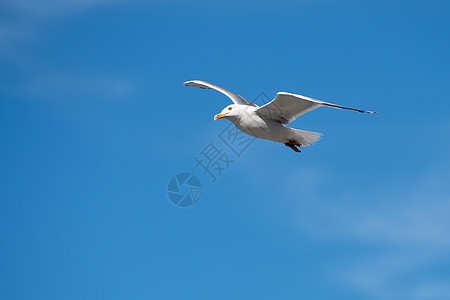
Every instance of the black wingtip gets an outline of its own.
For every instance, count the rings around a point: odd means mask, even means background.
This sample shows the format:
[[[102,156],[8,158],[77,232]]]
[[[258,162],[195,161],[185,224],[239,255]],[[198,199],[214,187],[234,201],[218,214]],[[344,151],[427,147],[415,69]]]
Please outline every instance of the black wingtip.
[[[192,86],[197,87],[203,89],[212,89],[202,84],[202,82],[198,80],[189,80],[191,81],[187,81],[182,84],[185,86]]]
[[[352,110],[362,113],[374,114],[378,114],[378,112],[373,111],[369,111],[354,109],[349,109]]]

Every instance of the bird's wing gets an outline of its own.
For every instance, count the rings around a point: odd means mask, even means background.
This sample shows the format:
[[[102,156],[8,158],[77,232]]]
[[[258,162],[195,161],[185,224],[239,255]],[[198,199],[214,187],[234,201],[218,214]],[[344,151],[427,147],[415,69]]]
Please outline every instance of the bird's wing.
[[[283,92],[279,92],[273,100],[257,109],[256,112],[259,116],[279,121],[284,124],[288,124],[300,116],[321,106],[326,106],[343,109],[346,109],[364,113],[376,113],[376,112],[360,110],[329,103],[304,96]]]
[[[188,81],[183,84],[186,86],[193,86],[198,87],[204,89],[212,89],[224,94],[228,97],[236,104],[254,106],[258,106],[253,103],[236,94],[229,91],[225,89],[210,83],[204,81],[196,80],[191,80],[193,81]]]

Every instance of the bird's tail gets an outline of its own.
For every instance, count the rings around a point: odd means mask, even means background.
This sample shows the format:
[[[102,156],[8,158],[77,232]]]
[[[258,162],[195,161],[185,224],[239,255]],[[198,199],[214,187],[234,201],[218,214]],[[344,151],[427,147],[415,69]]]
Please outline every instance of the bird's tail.
[[[306,131],[291,128],[291,138],[303,146],[307,146],[311,145],[320,139],[322,135],[321,133]]]

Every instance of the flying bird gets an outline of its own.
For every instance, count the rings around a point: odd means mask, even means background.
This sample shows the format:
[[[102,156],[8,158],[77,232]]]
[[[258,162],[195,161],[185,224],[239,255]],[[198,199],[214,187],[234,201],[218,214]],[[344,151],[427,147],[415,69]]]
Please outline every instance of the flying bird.
[[[283,92],[278,92],[275,98],[270,102],[260,107],[238,95],[225,89],[205,81],[194,80],[183,83],[186,86],[193,86],[205,89],[212,89],[222,93],[232,100],[234,104],[229,105],[223,109],[221,113],[215,115],[213,120],[226,119],[230,121],[241,131],[251,136],[276,142],[282,143],[296,152],[302,152],[296,147],[309,146],[321,138],[321,133],[299,130],[286,126],[298,117],[306,113],[322,106],[344,109],[365,113],[377,113],[372,111],[368,111],[346,107],[318,100],[300,95]]]

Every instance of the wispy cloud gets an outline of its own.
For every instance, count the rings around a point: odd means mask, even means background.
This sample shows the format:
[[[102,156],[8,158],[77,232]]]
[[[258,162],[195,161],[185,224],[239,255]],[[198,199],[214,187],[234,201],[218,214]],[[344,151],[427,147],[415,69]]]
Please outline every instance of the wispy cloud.
[[[391,186],[386,181],[384,185],[390,189],[371,191],[356,191],[351,196],[347,195],[345,200],[339,198],[338,194],[332,201],[325,197],[314,197],[314,201],[306,203],[297,215],[295,221],[302,230],[316,237],[330,241],[347,242],[351,245],[358,244],[377,250],[355,258],[346,268],[332,271],[336,279],[364,292],[374,299],[449,299],[450,292],[447,280],[441,281],[448,273],[436,278],[432,275],[424,276],[423,271],[450,257],[450,187],[447,181],[450,176],[450,172],[447,166],[440,165],[420,174],[407,186]],[[363,196],[370,207],[361,207],[359,194]]]
[[[63,72],[48,72],[32,78],[24,83],[18,90],[30,97],[64,100],[63,99],[77,97],[103,99],[108,99],[112,100],[125,98],[129,96],[133,93],[135,87],[131,81],[125,78],[117,77],[90,72],[86,73]]]
[[[122,1],[120,0],[47,0],[41,0],[37,1],[29,0],[9,0],[4,3],[18,14],[41,19],[58,17],[62,15],[78,13],[78,12],[105,4],[109,4]]]
[[[413,290],[412,295],[412,299],[429,300],[439,300],[450,299],[450,280],[448,281],[436,281],[426,282],[418,286]]]
[[[55,98],[62,99],[79,96],[88,97],[104,97],[109,99],[126,98],[133,90],[133,86],[130,80],[112,75],[96,70],[89,70],[74,72],[70,70],[55,70],[47,67],[31,55],[33,42],[39,39],[43,32],[48,28],[84,12],[103,6],[121,2],[122,0],[8,0],[0,4],[0,8],[9,14],[0,25],[0,59],[19,68],[23,71],[23,76],[14,83],[2,86],[4,90],[14,93],[24,94],[32,98]]]
[[[18,53],[21,46],[26,46],[39,36],[49,22],[60,19],[61,20],[100,6],[120,2],[121,0],[42,0],[35,1],[31,0],[8,0],[0,3],[0,9],[7,15],[0,24],[0,58],[5,58],[9,60],[20,57]]]

